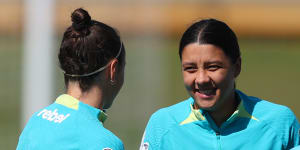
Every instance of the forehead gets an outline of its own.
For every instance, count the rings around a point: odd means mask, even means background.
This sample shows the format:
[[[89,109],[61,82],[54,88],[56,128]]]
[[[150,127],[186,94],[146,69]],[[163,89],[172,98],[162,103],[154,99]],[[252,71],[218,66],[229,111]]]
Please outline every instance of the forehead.
[[[215,46],[211,44],[203,44],[193,43],[188,45],[183,49],[182,56],[182,64],[183,62],[200,61],[227,61],[225,62],[230,61],[229,57],[227,57],[222,49],[217,46]]]

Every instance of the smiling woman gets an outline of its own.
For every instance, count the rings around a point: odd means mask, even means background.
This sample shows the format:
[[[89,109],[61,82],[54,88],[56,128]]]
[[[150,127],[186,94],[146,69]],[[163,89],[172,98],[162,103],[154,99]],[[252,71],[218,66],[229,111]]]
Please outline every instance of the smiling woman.
[[[218,47],[211,44],[200,44],[194,43],[186,46],[182,54],[182,71],[183,75],[184,83],[189,94],[193,97],[195,101],[194,108],[199,109],[200,108],[204,110],[210,111],[212,116],[215,120],[216,124],[219,126],[228,117],[221,117],[217,112],[221,112],[226,116],[230,116],[235,110],[238,103],[235,100],[234,96],[234,92],[235,78],[239,75],[240,69],[240,61],[234,64],[231,63],[230,58],[226,56],[222,49]]]
[[[289,149],[300,144],[299,137],[299,124],[295,116],[291,110],[285,106],[272,103],[255,97],[251,97],[236,89],[235,82],[241,71],[241,62],[240,51],[236,36],[232,30],[223,22],[213,19],[207,19],[194,23],[183,35],[180,44],[179,50],[184,84],[188,92],[191,97],[182,102],[166,108],[160,109],[151,116],[145,131],[141,146],[141,150],[146,149],[152,150],[187,149],[255,149],[269,149],[276,150]]]

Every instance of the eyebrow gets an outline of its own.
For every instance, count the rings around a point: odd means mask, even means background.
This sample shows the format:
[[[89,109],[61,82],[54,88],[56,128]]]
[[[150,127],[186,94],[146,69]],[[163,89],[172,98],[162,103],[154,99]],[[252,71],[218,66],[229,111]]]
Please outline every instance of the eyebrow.
[[[184,62],[183,61],[182,66],[189,65],[195,65],[195,63],[191,62]]]
[[[205,62],[205,64],[223,64],[223,62],[216,60],[217,61],[213,61]]]
[[[210,61],[204,63],[206,64],[223,64],[223,62],[217,60],[215,61]],[[185,65],[195,65],[195,63],[193,62],[184,62],[182,63],[183,67]]]

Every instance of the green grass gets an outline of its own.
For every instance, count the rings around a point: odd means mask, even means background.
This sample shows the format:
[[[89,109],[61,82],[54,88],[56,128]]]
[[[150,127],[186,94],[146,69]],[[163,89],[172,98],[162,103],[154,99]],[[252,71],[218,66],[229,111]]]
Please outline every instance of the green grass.
[[[109,117],[105,124],[106,127],[112,131],[123,140],[126,150],[138,149],[141,138],[147,121],[152,113],[158,109],[178,102],[188,97],[183,86],[178,55],[178,41],[161,39],[148,37],[149,38],[139,38],[127,39],[124,41],[127,53],[127,60],[125,82],[123,87],[120,93],[117,97],[112,108],[108,111]],[[300,41],[296,39],[291,40],[249,39],[240,40],[240,45],[242,52],[242,71],[237,81],[238,88],[250,95],[260,97],[281,104],[289,106],[294,112],[299,119],[300,117],[300,111],[296,109],[300,104],[298,96],[300,81],[299,79],[300,75]],[[14,38],[0,37],[0,67],[1,71],[0,78],[0,150],[6,150],[15,149],[17,143],[19,131],[20,117],[21,85],[22,51],[21,40]],[[64,92],[62,74],[57,66],[55,76],[57,83],[55,94],[57,95]]]
[[[300,117],[300,112],[297,106],[300,106],[300,102],[298,96],[300,81],[299,79],[300,75],[300,58],[299,60],[300,52],[300,44],[299,40],[287,41],[253,40],[249,41],[242,41],[241,45],[243,56],[243,63],[242,65],[243,69],[240,77],[238,80],[238,87],[251,95],[260,97],[268,100],[273,102],[289,106],[294,112],[299,119]]]

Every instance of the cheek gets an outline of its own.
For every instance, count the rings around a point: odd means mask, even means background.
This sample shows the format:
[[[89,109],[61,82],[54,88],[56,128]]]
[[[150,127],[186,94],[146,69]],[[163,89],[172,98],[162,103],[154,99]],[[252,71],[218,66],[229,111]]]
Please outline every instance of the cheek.
[[[183,73],[183,80],[185,85],[188,90],[191,89],[194,84],[195,77],[194,76],[194,75],[187,73]]]
[[[218,73],[211,76],[213,79],[213,80],[217,86],[222,87],[226,86],[230,86],[231,83],[234,83],[235,78],[234,78],[233,74],[229,71],[221,71],[223,72],[218,72]]]

